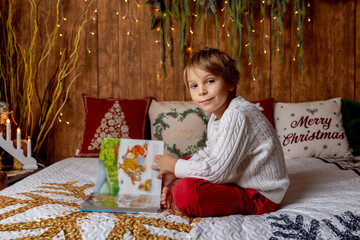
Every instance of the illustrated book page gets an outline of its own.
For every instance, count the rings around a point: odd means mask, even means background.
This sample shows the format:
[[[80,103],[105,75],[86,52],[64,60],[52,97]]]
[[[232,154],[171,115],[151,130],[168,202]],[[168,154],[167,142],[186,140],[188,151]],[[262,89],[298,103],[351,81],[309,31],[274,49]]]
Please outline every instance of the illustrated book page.
[[[157,179],[157,171],[150,169],[153,164],[153,159],[155,155],[162,155],[164,150],[164,145],[163,141],[151,140],[127,139],[121,139],[107,138],[102,141],[99,159],[99,163],[94,190],[90,197],[81,205],[80,209],[84,211],[130,212],[134,213],[141,212],[158,212],[160,208],[161,184],[161,179]]]

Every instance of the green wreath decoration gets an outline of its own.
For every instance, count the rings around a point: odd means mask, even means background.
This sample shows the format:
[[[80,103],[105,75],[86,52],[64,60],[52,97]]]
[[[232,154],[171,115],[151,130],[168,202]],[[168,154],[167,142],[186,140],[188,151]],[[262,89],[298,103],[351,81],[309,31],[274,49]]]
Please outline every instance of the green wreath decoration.
[[[164,141],[162,135],[163,131],[171,127],[163,120],[171,117],[181,122],[190,114],[194,114],[199,117],[203,121],[205,125],[208,123],[208,118],[203,111],[199,108],[191,108],[186,110],[182,113],[179,113],[175,108],[171,108],[171,111],[164,113],[164,112],[159,114],[152,125],[155,127],[155,131],[153,135],[155,139]],[[204,131],[200,140],[194,145],[190,145],[186,148],[186,152],[181,152],[177,147],[175,143],[171,146],[165,142],[164,143],[165,148],[171,153],[177,157],[182,158],[190,156],[197,152],[201,148],[205,147],[206,143],[207,135],[206,131]]]

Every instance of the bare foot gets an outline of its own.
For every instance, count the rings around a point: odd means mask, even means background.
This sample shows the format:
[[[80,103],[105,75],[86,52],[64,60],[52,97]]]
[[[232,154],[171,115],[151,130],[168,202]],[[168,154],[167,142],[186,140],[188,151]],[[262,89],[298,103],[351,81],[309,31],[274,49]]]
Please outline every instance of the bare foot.
[[[161,205],[162,205],[164,209],[169,209],[173,210],[178,211],[178,210],[173,200],[173,199],[170,187],[163,187],[161,197]]]

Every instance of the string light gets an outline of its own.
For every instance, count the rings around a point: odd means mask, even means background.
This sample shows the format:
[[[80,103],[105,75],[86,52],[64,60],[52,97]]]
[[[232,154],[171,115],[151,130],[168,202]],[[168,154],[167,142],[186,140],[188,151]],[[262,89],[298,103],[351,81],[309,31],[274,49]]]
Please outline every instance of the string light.
[[[95,32],[93,31],[92,30],[92,25],[95,21],[96,23],[97,8],[94,9],[94,11],[91,10],[92,6],[89,6],[89,19],[87,27],[88,27],[88,34],[86,40],[86,48],[88,53],[90,54],[92,52],[90,48],[89,47],[89,41],[91,36],[95,36]],[[97,0],[96,2],[96,6],[97,6]]]

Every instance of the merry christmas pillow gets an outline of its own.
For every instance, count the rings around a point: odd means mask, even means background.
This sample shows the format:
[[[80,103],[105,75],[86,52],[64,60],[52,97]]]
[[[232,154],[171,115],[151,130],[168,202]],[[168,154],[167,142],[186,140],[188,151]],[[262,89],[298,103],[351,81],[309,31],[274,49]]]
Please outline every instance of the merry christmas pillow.
[[[188,101],[178,101],[158,102],[153,99],[149,111],[149,115],[151,126],[151,139],[156,140],[162,140],[165,144],[165,148],[164,152],[172,154],[177,157],[182,158],[193,155],[199,149],[205,147],[207,137],[206,130],[209,114],[196,107],[195,103]]]
[[[101,142],[105,138],[122,138],[143,139],[145,138],[147,118],[148,116],[148,111],[152,98],[136,99],[101,98],[93,97],[86,94],[82,94],[85,110],[85,127],[82,145],[78,157],[98,157],[99,155]]]
[[[297,103],[276,103],[274,112],[275,128],[282,146],[284,154],[286,159],[313,157],[335,158],[352,156],[350,150],[347,138],[343,126],[341,108],[341,98],[335,98],[330,100],[313,102]]]

